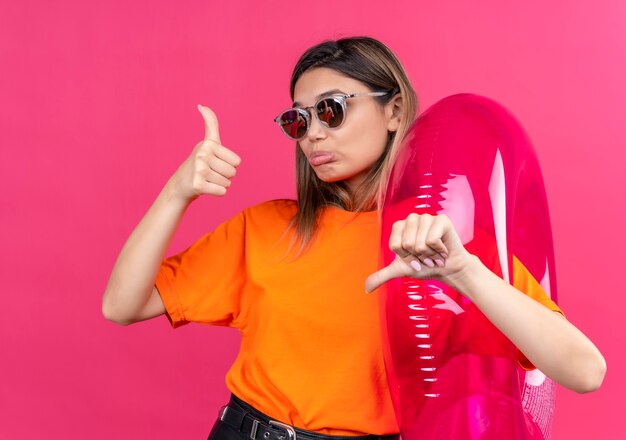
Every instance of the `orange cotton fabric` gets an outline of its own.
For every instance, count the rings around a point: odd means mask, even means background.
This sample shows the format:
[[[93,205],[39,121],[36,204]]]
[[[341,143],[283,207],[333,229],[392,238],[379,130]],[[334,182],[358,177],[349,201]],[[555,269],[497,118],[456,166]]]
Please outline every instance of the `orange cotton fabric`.
[[[226,377],[227,387],[236,395],[273,418],[303,429],[334,435],[392,434],[399,431],[394,414],[385,373],[378,313],[378,295],[364,292],[365,278],[378,269],[378,250],[380,246],[380,230],[375,211],[355,215],[337,208],[326,208],[320,219],[319,235],[310,248],[300,259],[292,260],[286,253],[292,233],[285,233],[289,221],[296,211],[296,202],[288,200],[278,200],[263,203],[245,210],[202,237],[188,249],[164,261],[157,276],[156,286],[164,302],[167,317],[175,328],[190,322],[236,327],[242,334],[241,350]],[[525,284],[529,294],[553,310],[561,311],[543,292],[539,286],[527,277]]]

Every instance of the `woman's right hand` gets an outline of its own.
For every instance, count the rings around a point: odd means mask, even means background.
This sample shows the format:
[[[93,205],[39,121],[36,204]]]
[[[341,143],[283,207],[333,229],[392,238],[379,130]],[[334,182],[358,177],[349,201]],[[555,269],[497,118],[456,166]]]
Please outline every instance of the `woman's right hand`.
[[[204,120],[205,130],[204,139],[196,145],[190,156],[181,164],[168,183],[176,197],[188,203],[203,194],[218,196],[225,195],[233,177],[236,173],[236,168],[241,164],[241,158],[236,154],[221,144],[217,117],[211,109],[201,105],[197,106]]]
[[[221,145],[216,116],[208,107],[197,106],[205,122],[205,139],[196,145],[192,153],[178,168],[125,243],[114,266],[103,297],[102,312],[107,319],[125,325],[157,316],[165,313],[165,307],[154,284],[164,255],[188,204],[202,194],[221,196],[225,194],[237,167],[241,161],[238,155]]]

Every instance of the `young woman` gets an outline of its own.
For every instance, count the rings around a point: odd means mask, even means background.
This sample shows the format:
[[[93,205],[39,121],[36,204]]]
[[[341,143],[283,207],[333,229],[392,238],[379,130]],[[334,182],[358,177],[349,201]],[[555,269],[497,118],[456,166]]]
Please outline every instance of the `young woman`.
[[[545,294],[532,297],[507,284],[466,251],[447,216],[412,215],[394,224],[389,244],[398,257],[391,265],[378,271],[379,214],[386,181],[402,139],[416,116],[417,98],[400,63],[388,48],[372,38],[360,37],[320,43],[304,53],[294,69],[290,86],[293,107],[280,113],[275,120],[289,138],[296,141],[297,200],[273,200],[243,210],[179,254],[164,260],[164,253],[188,205],[200,195],[224,196],[242,160],[220,142],[217,118],[208,107],[198,106],[205,121],[205,137],[171,178],[125,244],[114,267],[103,300],[103,316],[124,325],[165,314],[174,327],[193,322],[234,327],[242,333],[241,351],[227,375],[227,386],[233,393],[214,426],[209,438],[318,439],[394,436],[398,433],[385,374],[378,323],[378,297],[369,293],[391,278],[406,276],[442,280],[469,298],[523,353],[527,368],[537,367],[559,384],[581,393],[599,388],[607,367],[597,348],[563,316],[559,308]]]

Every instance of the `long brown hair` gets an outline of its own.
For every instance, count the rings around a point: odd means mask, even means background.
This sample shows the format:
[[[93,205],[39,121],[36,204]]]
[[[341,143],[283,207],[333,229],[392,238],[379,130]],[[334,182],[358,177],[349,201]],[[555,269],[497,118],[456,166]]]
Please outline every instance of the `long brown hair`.
[[[398,150],[405,135],[416,116],[418,107],[417,97],[401,64],[391,50],[381,42],[369,37],[352,37],[325,41],[308,49],[301,57],[294,68],[290,83],[290,95],[293,101],[295,84],[305,71],[322,67],[332,69],[361,82],[373,91],[387,91],[386,95],[375,98],[381,105],[385,105],[399,93],[402,98],[402,107],[401,118],[398,130],[388,134],[387,144],[382,155],[369,171],[360,185],[352,194],[344,182],[325,182],[318,178],[308,162],[298,143],[296,143],[296,177],[298,208],[290,223],[290,228],[295,226],[295,237],[300,244],[298,254],[299,256],[313,239],[316,231],[319,212],[326,206],[334,206],[353,212],[378,210],[379,214],[384,202],[386,183]]]

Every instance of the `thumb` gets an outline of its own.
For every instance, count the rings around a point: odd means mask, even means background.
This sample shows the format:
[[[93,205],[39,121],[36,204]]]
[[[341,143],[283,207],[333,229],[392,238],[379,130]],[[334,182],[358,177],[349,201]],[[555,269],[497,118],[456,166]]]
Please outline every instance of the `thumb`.
[[[395,278],[406,276],[407,274],[405,273],[406,269],[402,267],[402,265],[407,266],[400,261],[401,264],[398,264],[398,258],[397,256],[395,260],[387,266],[368,276],[365,282],[365,288],[366,292],[370,293],[388,281]]]
[[[220,144],[221,144],[219,133],[219,127],[217,118],[215,114],[209,107],[198,105],[198,109],[203,117],[205,128],[205,133],[204,140],[211,140]]]

